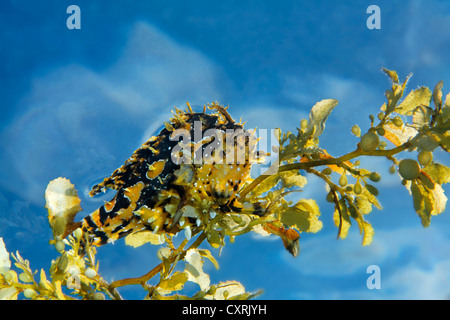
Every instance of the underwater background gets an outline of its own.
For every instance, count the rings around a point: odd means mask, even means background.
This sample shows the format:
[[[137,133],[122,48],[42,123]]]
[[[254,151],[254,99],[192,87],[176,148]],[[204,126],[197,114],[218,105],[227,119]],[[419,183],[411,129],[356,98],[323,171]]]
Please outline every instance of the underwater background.
[[[401,79],[412,73],[406,92],[423,85],[433,89],[437,81],[444,80],[444,95],[450,91],[450,3],[446,1],[290,1],[113,1],[36,1],[2,0],[0,6],[0,232],[9,252],[19,251],[23,257],[30,260],[32,269],[48,268],[59,253],[47,242],[52,236],[46,217],[44,191],[49,181],[61,176],[70,179],[78,190],[83,210],[78,216],[86,215],[114,196],[113,191],[91,199],[87,192],[120,165],[168,119],[174,106],[184,107],[186,101],[198,108],[213,100],[228,105],[231,116],[247,121],[246,128],[294,130],[316,102],[330,97],[339,100],[320,139],[322,147],[335,156],[352,151],[358,141],[349,130],[355,122],[365,131],[370,125],[368,114],[376,115],[386,99],[384,93],[390,86],[389,80],[381,71],[382,66],[397,71]],[[300,197],[317,199],[324,227],[320,233],[301,235],[299,258],[291,257],[278,238],[271,240],[250,235],[237,238],[234,244],[227,243],[218,259],[220,271],[207,262],[205,266],[212,283],[237,279],[249,291],[264,290],[263,299],[450,299],[450,210],[432,218],[430,227],[423,228],[413,206],[412,199],[396,175],[388,174],[389,163],[383,159],[361,158],[361,166],[381,173],[383,179],[378,184],[383,210],[374,210],[368,218],[375,230],[372,246],[362,247],[358,229],[353,227],[346,240],[336,240],[337,230],[332,221],[333,206],[325,201],[326,191],[323,183],[312,176]],[[157,264],[156,247],[146,245],[136,249],[125,246],[123,240],[97,249],[101,275],[107,280],[140,276]],[[381,272],[381,290],[369,290],[366,285],[369,265],[379,265]],[[81,29],[67,29],[67,6],[77,4],[81,10]],[[366,22],[370,15],[366,11],[371,3],[381,8],[381,29],[367,29]],[[140,288],[126,287],[119,290],[126,299],[142,299]],[[437,161],[448,164],[448,155],[438,151],[434,156]],[[450,188],[444,185],[447,196]]]

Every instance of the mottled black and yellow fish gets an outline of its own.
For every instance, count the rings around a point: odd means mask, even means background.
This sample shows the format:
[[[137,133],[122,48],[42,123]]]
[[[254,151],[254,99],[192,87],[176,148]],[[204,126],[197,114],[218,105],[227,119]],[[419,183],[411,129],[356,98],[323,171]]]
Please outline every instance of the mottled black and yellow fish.
[[[81,228],[90,244],[98,246],[109,243],[132,233],[147,230],[156,233],[165,233],[174,234],[189,227],[201,227],[206,220],[205,215],[209,218],[213,215],[232,212],[237,213],[244,212],[263,216],[264,208],[258,203],[250,205],[239,203],[238,192],[249,179],[255,142],[248,138],[248,132],[244,131],[243,124],[234,121],[224,107],[214,103],[207,106],[216,113],[206,114],[206,107],[199,113],[193,112],[189,105],[186,112],[176,109],[174,116],[165,126],[158,135],[152,137],[133,153],[124,165],[114,171],[112,175],[93,187],[89,194],[93,196],[107,189],[118,190],[114,197],[81,221]],[[298,235],[283,231],[279,228],[267,228],[268,231],[280,236],[287,249],[295,256],[298,252]],[[238,155],[243,153],[244,157],[238,160]]]

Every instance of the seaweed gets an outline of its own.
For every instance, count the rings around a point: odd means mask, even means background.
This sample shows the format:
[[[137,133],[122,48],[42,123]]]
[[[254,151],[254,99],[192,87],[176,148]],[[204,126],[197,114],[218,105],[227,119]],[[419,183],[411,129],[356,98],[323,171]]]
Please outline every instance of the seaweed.
[[[169,159],[154,156],[163,152],[161,135],[152,138],[109,178],[93,188],[92,195],[108,187],[117,190],[120,195],[104,206],[114,214],[100,216],[83,223],[74,221],[81,208],[76,189],[67,178],[58,178],[50,182],[46,191],[48,220],[54,236],[49,242],[59,253],[48,272],[32,270],[29,262],[17,252],[10,255],[0,237],[0,299],[16,299],[22,296],[29,299],[122,299],[119,288],[130,285],[141,285],[147,299],[252,299],[262,292],[248,292],[238,281],[224,281],[214,285],[203,269],[206,260],[219,268],[216,256],[227,242],[250,232],[280,237],[286,249],[294,256],[300,255],[301,233],[317,233],[322,229],[321,210],[314,199],[300,199],[292,201],[307,185],[309,176],[320,177],[327,189],[326,198],[335,209],[331,211],[339,239],[345,238],[355,223],[360,233],[362,245],[370,245],[376,232],[367,218],[373,207],[382,210],[377,184],[382,180],[381,174],[361,167],[359,157],[382,157],[391,162],[390,173],[399,175],[399,180],[411,193],[414,208],[424,227],[429,225],[433,216],[444,212],[447,199],[441,185],[450,182],[450,168],[433,160],[433,154],[439,150],[449,153],[450,94],[443,100],[442,81],[432,91],[425,86],[411,91],[403,98],[409,76],[401,83],[395,71],[383,69],[390,79],[392,86],[386,93],[387,100],[377,116],[369,115],[370,128],[363,134],[357,124],[351,128],[351,133],[359,139],[354,150],[337,157],[331,155],[319,145],[319,138],[325,129],[326,120],[339,103],[333,99],[322,100],[313,106],[308,119],[303,119],[295,132],[283,132],[279,129],[271,130],[276,141],[269,152],[257,152],[253,163],[249,159],[257,140],[246,140],[241,144],[226,136],[232,143],[221,150],[216,143],[222,140],[217,131],[211,135],[171,144],[169,148],[179,147],[175,153],[180,161],[165,171],[165,163],[154,162]],[[161,262],[140,277],[109,281],[103,278],[96,258],[97,246],[111,242],[125,236],[125,243],[133,248],[148,243],[160,246],[157,255]],[[219,133],[225,133],[227,129],[243,128],[243,123],[234,121],[225,107],[213,101],[200,113],[194,113],[189,105],[186,111],[175,109],[174,118],[165,123],[165,133],[172,136],[179,129],[185,129],[185,136],[190,137],[194,118],[203,123],[202,134],[208,129],[220,128]],[[237,173],[247,167],[262,163],[270,158],[271,162],[263,173],[253,179],[249,173]],[[227,155],[241,148],[246,149],[244,163],[223,162]],[[210,162],[195,162],[199,150],[204,153],[209,149]],[[197,283],[198,291],[192,294],[183,293],[187,282]],[[118,221],[122,224],[104,231],[108,224]],[[147,176],[141,180],[132,180],[139,174]],[[182,234],[182,241],[174,241],[176,234]],[[142,192],[149,183],[153,189]],[[207,108],[215,113],[207,114]],[[114,236],[121,229],[120,235]]]

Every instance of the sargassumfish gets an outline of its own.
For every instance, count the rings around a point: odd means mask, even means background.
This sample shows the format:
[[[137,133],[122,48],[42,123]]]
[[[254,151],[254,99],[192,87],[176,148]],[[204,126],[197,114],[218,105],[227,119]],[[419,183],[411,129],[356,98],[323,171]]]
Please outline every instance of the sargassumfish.
[[[250,172],[257,142],[249,138],[249,132],[244,130],[242,123],[236,123],[223,106],[213,103],[207,107],[218,112],[206,114],[206,106],[202,112],[194,113],[189,105],[186,111],[176,109],[173,117],[157,135],[152,137],[133,153],[131,157],[119,168],[101,182],[93,187],[89,194],[93,196],[107,189],[117,190],[115,197],[74,225],[68,233],[79,227],[90,245],[100,246],[114,241],[130,234],[146,230],[161,234],[165,233],[174,234],[186,228],[201,228],[213,215],[231,213],[242,213],[262,216],[267,212],[261,203],[240,203],[239,192],[244,184],[250,180]],[[265,230],[281,237],[285,246],[292,255],[297,256],[299,235],[296,231],[267,224]]]

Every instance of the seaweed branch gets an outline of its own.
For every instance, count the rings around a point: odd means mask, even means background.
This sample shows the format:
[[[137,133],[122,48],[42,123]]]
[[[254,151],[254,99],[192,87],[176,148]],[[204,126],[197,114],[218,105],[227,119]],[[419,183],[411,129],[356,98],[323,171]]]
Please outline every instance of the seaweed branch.
[[[362,245],[371,245],[375,232],[367,218],[373,208],[383,209],[378,199],[379,191],[375,184],[381,180],[381,174],[361,167],[359,158],[366,156],[385,158],[391,162],[390,173],[399,175],[399,180],[411,193],[414,208],[424,228],[431,224],[431,217],[445,211],[447,198],[441,185],[450,182],[450,167],[434,160],[436,152],[448,152],[450,145],[450,93],[443,102],[442,81],[432,91],[425,86],[411,91],[403,98],[408,76],[401,84],[395,71],[383,70],[391,80],[392,86],[386,93],[387,102],[381,106],[377,117],[370,115],[370,128],[364,135],[355,123],[350,132],[358,138],[355,150],[337,157],[332,156],[319,145],[319,137],[325,129],[325,122],[338,103],[332,99],[322,100],[312,107],[309,118],[301,120],[297,133],[274,131],[280,146],[273,149],[277,159],[267,172],[253,179],[245,174],[234,175],[237,171],[249,170],[249,161],[239,167],[227,164],[185,164],[174,166],[175,190],[183,185],[189,194],[188,199],[181,199],[180,193],[163,190],[156,196],[161,202],[159,208],[136,207],[144,183],[138,183],[124,190],[131,206],[119,212],[146,220],[138,230],[128,229],[130,220],[123,225],[113,227],[110,239],[99,227],[96,234],[89,234],[89,224],[96,225],[92,220],[85,225],[74,220],[81,207],[75,186],[67,179],[59,178],[50,182],[45,193],[49,224],[54,236],[48,243],[56,248],[58,255],[52,262],[49,271],[33,270],[29,261],[21,257],[20,252],[9,253],[0,237],[0,299],[124,299],[119,291],[123,286],[140,285],[145,299],[251,299],[262,292],[247,292],[242,284],[236,281],[224,281],[214,285],[203,269],[206,260],[219,268],[214,252],[220,253],[227,242],[233,243],[235,238],[251,232],[266,236],[278,236],[293,257],[299,254],[301,233],[317,233],[322,229],[321,212],[330,212],[337,228],[337,239],[345,239],[355,223],[362,237]],[[135,247],[148,244],[160,246],[157,255],[161,262],[140,277],[126,278],[110,282],[102,276],[100,264],[96,259],[97,246],[119,239],[119,230],[128,246]],[[162,185],[164,177],[160,176],[167,159],[148,164],[140,155],[160,152],[154,148],[161,142],[160,137],[153,137],[134,153],[127,165],[116,170],[111,177],[93,188],[93,195],[116,183],[118,188],[124,184],[122,173],[127,169],[138,170],[146,162],[148,169],[144,173],[148,179],[155,179],[155,186]],[[186,120],[200,119],[204,125],[216,121],[223,131],[229,127],[242,128],[242,121],[236,123],[228,112],[228,108],[214,102],[204,107],[203,113],[194,113],[188,103],[186,112],[176,108],[170,123],[165,123],[165,136],[180,126],[190,127]],[[314,199],[289,200],[287,196],[303,190],[310,175],[319,177],[328,189],[326,198],[333,206],[320,208]],[[196,152],[216,139],[211,137],[187,144],[194,146],[194,150],[180,152],[179,158],[195,159]],[[196,283],[198,291],[190,296],[183,293],[186,282]],[[178,245],[174,245],[173,235],[184,231],[184,237]],[[111,211],[115,204],[114,200],[105,204],[105,208]],[[208,109],[218,112],[211,115],[204,114]],[[211,179],[210,174],[215,171],[217,179]],[[249,143],[240,149],[253,146]],[[91,240],[95,236],[100,236],[96,241]],[[99,220],[107,218],[100,214]]]

